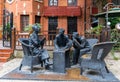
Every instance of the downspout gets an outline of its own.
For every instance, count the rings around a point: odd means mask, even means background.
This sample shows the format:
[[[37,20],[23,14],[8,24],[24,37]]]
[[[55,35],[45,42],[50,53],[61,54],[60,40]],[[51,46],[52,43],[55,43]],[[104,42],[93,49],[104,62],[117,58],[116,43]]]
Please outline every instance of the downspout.
[[[84,0],[84,32],[86,29],[86,4],[87,0]]]
[[[3,26],[3,33],[2,37],[3,41],[3,48],[4,46],[4,38],[3,34],[4,36],[5,24],[5,17],[4,19],[5,15],[5,0],[4,1],[3,5],[4,3],[3,10],[3,22],[2,20]]]

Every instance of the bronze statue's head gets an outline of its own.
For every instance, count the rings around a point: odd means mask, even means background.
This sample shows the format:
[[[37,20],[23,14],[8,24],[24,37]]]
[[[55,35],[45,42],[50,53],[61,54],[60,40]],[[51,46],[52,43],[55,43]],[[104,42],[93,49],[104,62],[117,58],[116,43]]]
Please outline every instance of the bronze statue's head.
[[[37,25],[33,25],[32,28],[35,33],[39,33],[40,30],[38,26]]]
[[[62,35],[64,35],[65,30],[62,28],[59,29],[59,34]]]
[[[75,38],[78,38],[79,36],[78,32],[73,32],[73,35],[71,35]]]

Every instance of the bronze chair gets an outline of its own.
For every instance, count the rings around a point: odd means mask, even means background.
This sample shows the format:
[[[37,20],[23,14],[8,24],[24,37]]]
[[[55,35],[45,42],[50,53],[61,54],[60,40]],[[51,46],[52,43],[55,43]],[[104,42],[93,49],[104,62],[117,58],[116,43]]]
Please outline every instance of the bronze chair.
[[[98,39],[92,38],[88,39],[87,40],[89,44],[91,49],[92,50],[88,52],[86,53],[88,54],[92,54],[92,52],[90,52],[92,51],[93,47],[98,41]]]
[[[17,40],[21,43],[23,50],[24,56],[20,65],[19,70],[21,70],[21,68],[23,65],[28,66],[32,67],[31,68],[31,72],[33,72],[33,66],[36,65],[41,64],[41,67],[43,67],[43,62],[39,60],[41,59],[37,56],[33,55],[32,51],[31,51],[33,47],[34,46],[30,46],[29,44],[29,40],[25,38],[21,38]]]
[[[105,58],[111,50],[115,42],[101,42],[103,43],[98,43],[94,45],[92,51],[92,55],[90,59],[84,59],[86,58],[82,59],[82,60],[80,64],[81,74],[82,76],[83,70],[84,68],[93,69],[94,70],[98,70],[101,74],[104,79],[104,77],[102,73],[102,69],[105,68],[108,74],[109,72],[109,71],[104,60]]]
[[[88,55],[86,56],[91,56],[93,47],[98,41],[98,39],[92,38],[88,39],[85,39],[88,41],[90,48],[86,48],[80,49],[79,60],[79,64],[81,62],[82,58],[83,55],[87,54]],[[90,57],[86,57],[88,58]]]

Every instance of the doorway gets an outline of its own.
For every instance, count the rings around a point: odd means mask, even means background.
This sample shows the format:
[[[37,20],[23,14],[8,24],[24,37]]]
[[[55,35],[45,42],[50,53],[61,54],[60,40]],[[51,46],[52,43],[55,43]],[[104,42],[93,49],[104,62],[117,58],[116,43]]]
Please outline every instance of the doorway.
[[[58,24],[58,17],[49,17],[48,20],[48,34],[50,35],[50,39],[54,39],[56,37],[52,36],[57,33],[56,32]]]
[[[77,32],[77,17],[68,17],[67,19],[67,23],[68,31],[67,29],[68,34],[72,34],[73,32]]]

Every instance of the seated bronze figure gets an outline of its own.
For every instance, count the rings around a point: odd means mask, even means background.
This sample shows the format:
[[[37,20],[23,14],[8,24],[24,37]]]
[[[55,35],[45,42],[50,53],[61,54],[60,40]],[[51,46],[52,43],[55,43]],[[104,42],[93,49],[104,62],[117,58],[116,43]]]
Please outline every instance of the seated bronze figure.
[[[78,63],[80,60],[81,56],[87,52],[91,51],[90,50],[90,46],[86,39],[84,37],[80,36],[79,36],[78,32],[73,32],[73,38],[72,36],[74,50],[73,53],[73,65]]]
[[[61,28],[60,30],[59,28],[59,33],[56,37],[54,41],[55,50],[64,50],[62,51],[69,50],[70,49],[72,45],[70,40],[67,35],[64,34],[65,30]]]
[[[70,58],[69,54],[71,46],[72,46],[72,42],[68,37],[68,36],[64,34],[65,30],[61,28],[60,27],[58,35],[56,35],[54,42],[55,50],[54,48],[53,57],[53,71],[63,73],[65,72],[65,68],[69,68],[70,66]]]
[[[45,68],[48,69],[49,69],[49,55],[46,49],[43,49],[43,45],[44,45],[45,38],[41,39],[40,40],[38,34],[40,30],[38,26],[36,25],[35,25],[31,28],[33,29],[33,33],[30,35],[29,40],[29,45],[32,45],[33,47],[33,49],[31,49],[31,52],[33,52],[33,55],[38,55],[41,62],[42,61],[43,61],[45,65]]]

